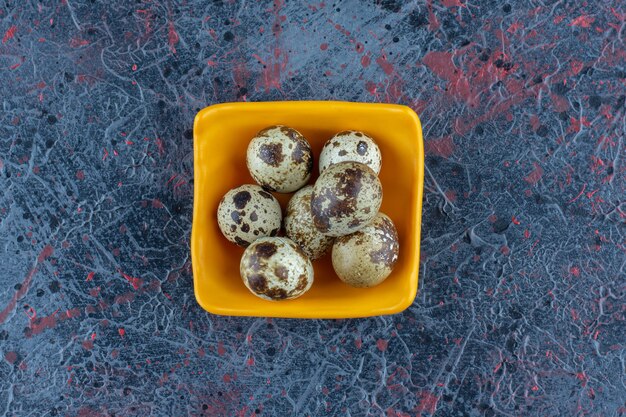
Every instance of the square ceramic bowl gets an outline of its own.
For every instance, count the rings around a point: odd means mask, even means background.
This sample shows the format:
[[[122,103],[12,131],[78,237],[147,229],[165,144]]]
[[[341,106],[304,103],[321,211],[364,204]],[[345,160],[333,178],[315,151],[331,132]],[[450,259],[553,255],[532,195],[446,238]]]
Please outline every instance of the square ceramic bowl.
[[[422,132],[418,116],[408,107],[399,105],[338,102],[302,102],[225,103],[207,107],[197,114],[194,125],[194,203],[191,247],[195,293],[198,303],[209,312],[222,315],[305,318],[350,318],[399,313],[410,306],[415,298],[418,284],[419,254],[424,162]],[[382,153],[382,169],[379,176],[383,186],[383,201],[381,210],[394,221],[399,235],[400,251],[398,263],[390,276],[381,285],[366,289],[353,288],[340,281],[333,270],[330,254],[313,262],[315,273],[313,287],[298,299],[276,302],[264,300],[248,292],[239,275],[239,263],[244,250],[226,240],[218,228],[216,213],[220,199],[229,190],[242,184],[255,184],[246,167],[246,150],[249,142],[259,130],[278,123],[297,129],[308,139],[317,158],[324,143],[336,133],[345,130],[360,130],[370,135],[377,141]],[[274,193],[284,209],[291,195]],[[314,171],[310,183],[314,182],[318,175],[316,158]]]

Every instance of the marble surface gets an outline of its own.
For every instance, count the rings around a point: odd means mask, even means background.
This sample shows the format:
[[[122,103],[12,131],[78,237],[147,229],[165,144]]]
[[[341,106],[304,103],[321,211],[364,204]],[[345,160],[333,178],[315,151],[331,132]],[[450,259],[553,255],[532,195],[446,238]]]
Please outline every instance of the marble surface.
[[[626,160],[625,117],[626,9],[621,1],[498,1],[480,0],[272,2],[238,1],[126,1],[113,6],[103,1],[4,1],[0,6],[0,265],[0,414],[10,416],[418,416],[625,416],[626,305]],[[304,99],[404,103],[418,111],[424,127],[426,167],[420,288],[414,304],[401,315],[337,321],[218,317],[205,313],[194,301],[189,251],[193,184],[192,122],[197,110],[217,102]]]

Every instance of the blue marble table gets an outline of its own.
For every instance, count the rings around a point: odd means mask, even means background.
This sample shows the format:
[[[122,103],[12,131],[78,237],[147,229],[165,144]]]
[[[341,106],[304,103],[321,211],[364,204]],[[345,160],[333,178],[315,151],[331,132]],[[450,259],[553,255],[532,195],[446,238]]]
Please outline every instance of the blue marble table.
[[[626,137],[626,9],[621,1],[370,0],[309,2],[283,1],[123,1],[5,1],[0,6],[0,414],[10,416],[463,416],[622,416],[626,414]],[[414,304],[400,315],[353,320],[295,320],[218,317],[204,312],[194,300],[189,250],[193,186],[192,120],[199,109],[218,102],[304,99],[404,103],[419,113],[424,127],[426,167],[420,288]]]

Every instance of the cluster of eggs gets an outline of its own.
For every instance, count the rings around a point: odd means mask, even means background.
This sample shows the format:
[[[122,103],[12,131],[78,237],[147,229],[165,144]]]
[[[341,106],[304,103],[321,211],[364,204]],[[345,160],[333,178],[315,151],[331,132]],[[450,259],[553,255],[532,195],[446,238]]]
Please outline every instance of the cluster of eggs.
[[[257,296],[270,300],[292,299],[303,295],[313,284],[313,267],[311,261],[323,257],[332,246],[332,265],[339,278],[348,285],[359,287],[371,287],[379,284],[389,276],[398,259],[399,248],[397,231],[390,218],[379,211],[382,201],[382,186],[378,177],[382,161],[380,149],[372,138],[364,133],[356,131],[341,131],[325,143],[319,158],[319,176],[313,185],[307,185],[312,175],[314,159],[310,144],[300,132],[287,126],[273,126],[262,130],[252,139],[247,148],[246,162],[251,175],[258,185],[247,184],[228,191],[219,203],[217,214],[219,229],[229,241],[246,248],[240,263],[241,278],[248,289]],[[270,192],[295,193],[289,201],[284,218],[278,201]]]

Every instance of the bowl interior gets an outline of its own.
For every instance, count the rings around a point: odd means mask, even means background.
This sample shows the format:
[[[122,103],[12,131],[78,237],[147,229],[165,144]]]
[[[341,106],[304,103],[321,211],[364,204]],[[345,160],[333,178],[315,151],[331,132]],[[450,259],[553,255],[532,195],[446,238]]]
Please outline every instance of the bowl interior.
[[[195,292],[198,302],[207,310],[217,314],[286,317],[334,318],[355,317],[394,313],[402,310],[412,303],[416,293],[419,261],[419,240],[423,178],[423,156],[421,130],[417,116],[407,107],[394,105],[334,102],[278,102],[274,103],[234,103],[215,105],[203,110],[197,115],[194,128],[195,166],[192,253]],[[400,242],[400,254],[398,263],[391,275],[379,286],[368,289],[356,289],[342,283],[333,271],[330,254],[313,262],[315,272],[314,283],[310,291],[298,299],[278,302],[262,300],[249,292],[240,279],[239,262],[244,250],[229,242],[222,236],[217,224],[216,213],[220,199],[228,190],[245,183],[254,184],[245,164],[246,149],[251,138],[261,129],[274,124],[287,125],[300,131],[311,144],[315,157],[315,169],[310,184],[318,177],[317,158],[325,141],[339,131],[352,129],[364,131],[375,139],[381,149],[383,159],[380,177],[383,187],[383,201],[381,211],[390,216],[397,228]],[[274,193],[284,210],[291,194]]]

